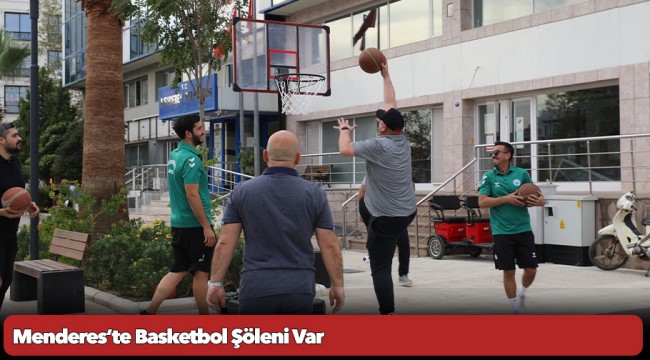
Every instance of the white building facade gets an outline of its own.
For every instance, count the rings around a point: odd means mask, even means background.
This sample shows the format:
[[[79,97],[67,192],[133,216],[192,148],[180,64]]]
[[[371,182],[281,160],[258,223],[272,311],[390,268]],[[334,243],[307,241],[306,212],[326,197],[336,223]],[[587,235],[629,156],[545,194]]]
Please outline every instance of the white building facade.
[[[644,133],[650,132],[650,21],[650,1],[646,0],[319,0],[257,0],[258,18],[306,24],[324,24],[330,28],[331,96],[316,98],[308,115],[283,117],[277,113],[277,94],[260,94],[260,127],[264,126],[260,146],[273,131],[283,128],[295,131],[301,141],[303,153],[325,153],[338,151],[338,132],[332,127],[342,115],[358,125],[355,141],[375,136],[375,110],[382,107],[382,82],[380,74],[365,74],[357,65],[360,43],[351,41],[365,19],[374,8],[377,22],[365,32],[365,46],[380,48],[387,57],[399,108],[408,120],[406,130],[412,145],[414,180],[420,190],[430,189],[456,172],[476,156],[474,146],[499,140],[513,142]],[[137,24],[129,23],[124,30],[124,52],[125,116],[127,123],[127,165],[163,163],[176,142],[168,123],[158,120],[158,88],[169,84],[172,69],[159,64],[158,59],[137,38]],[[238,96],[230,87],[231,81],[228,66],[218,73],[219,110],[209,115],[213,156],[224,162],[232,161],[239,147]],[[66,0],[64,74],[64,84],[83,88],[84,20],[73,20],[78,16],[84,17],[74,0]],[[529,159],[518,164],[528,168],[537,168],[536,157],[542,150],[532,145],[517,147],[518,156]],[[245,93],[246,116],[245,139],[252,135],[252,94]],[[363,170],[340,175],[339,181],[358,185],[363,177]],[[615,183],[625,175],[604,171],[598,175]],[[550,175],[542,171],[533,173],[536,181],[545,181]],[[599,160],[606,164],[620,162],[615,156],[608,155]],[[79,42],[80,47],[67,47],[69,38]],[[575,181],[568,175],[555,181]]]

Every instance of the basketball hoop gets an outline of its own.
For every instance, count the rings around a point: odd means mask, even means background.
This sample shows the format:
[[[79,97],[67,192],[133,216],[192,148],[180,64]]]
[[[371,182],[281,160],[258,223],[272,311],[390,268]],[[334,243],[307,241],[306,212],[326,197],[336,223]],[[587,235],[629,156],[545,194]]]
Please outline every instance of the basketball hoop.
[[[310,74],[282,74],[275,76],[275,82],[282,101],[282,112],[287,115],[303,115],[307,113],[310,108],[314,96],[319,93],[322,86],[325,82],[325,77],[320,75]]]

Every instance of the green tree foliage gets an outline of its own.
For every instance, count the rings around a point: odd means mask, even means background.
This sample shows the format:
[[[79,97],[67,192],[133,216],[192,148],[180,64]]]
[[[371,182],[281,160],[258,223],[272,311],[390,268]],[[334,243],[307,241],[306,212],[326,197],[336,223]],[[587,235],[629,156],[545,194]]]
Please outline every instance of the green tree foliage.
[[[81,170],[83,135],[83,125],[79,108],[71,100],[71,93],[62,87],[59,81],[52,77],[48,69],[41,68],[39,74],[39,98],[40,140],[39,179],[48,182],[51,178],[57,182],[62,179],[75,180],[81,180]],[[24,141],[23,150],[19,154],[25,176],[29,177],[30,151],[30,103],[31,95],[29,92],[26,99],[20,99],[19,117],[14,123]]]
[[[173,66],[179,73],[173,83],[174,87],[181,81],[181,73],[191,80],[192,90],[199,103],[199,115],[204,118],[205,99],[212,90],[208,86],[201,83],[200,79],[211,76],[213,71],[221,68],[222,58],[215,58],[213,54],[215,46],[219,46],[222,54],[227,55],[231,48],[231,35],[228,30],[231,22],[233,12],[235,8],[240,16],[245,16],[241,9],[247,5],[249,0],[133,0],[139,10],[134,13],[130,14],[132,22],[137,21],[142,25],[144,41],[157,45],[160,50],[161,62]]]
[[[18,67],[26,57],[30,55],[30,51],[26,45],[22,46],[14,45],[12,36],[6,33],[5,29],[0,29],[0,78],[1,78],[10,73]]]

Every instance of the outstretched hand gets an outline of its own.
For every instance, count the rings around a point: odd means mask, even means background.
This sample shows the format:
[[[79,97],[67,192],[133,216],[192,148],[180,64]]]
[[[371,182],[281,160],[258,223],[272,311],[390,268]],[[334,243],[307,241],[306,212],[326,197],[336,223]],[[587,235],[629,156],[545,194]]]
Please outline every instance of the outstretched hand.
[[[350,125],[347,119],[346,119],[342,117],[338,119],[337,118],[338,126],[334,126],[332,127],[340,131],[342,130],[340,129],[346,127],[349,128],[351,132],[352,131],[358,126],[356,125]]]

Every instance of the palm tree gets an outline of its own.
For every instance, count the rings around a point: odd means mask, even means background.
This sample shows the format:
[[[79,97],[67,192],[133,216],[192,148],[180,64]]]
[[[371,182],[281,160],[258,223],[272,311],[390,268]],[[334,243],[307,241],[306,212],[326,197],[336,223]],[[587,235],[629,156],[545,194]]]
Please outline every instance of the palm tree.
[[[99,200],[109,199],[125,187],[125,154],[122,49],[122,27],[124,23],[120,15],[111,8],[113,0],[81,0],[88,19],[88,39],[86,57],[86,90],[85,99],[82,186]],[[95,233],[103,233],[116,221],[128,219],[126,203],[122,211],[98,219],[95,229]]]
[[[20,65],[24,59],[30,55],[30,52],[27,46],[15,46],[13,43],[13,39],[11,35],[6,33],[5,29],[0,29],[0,78],[2,78]]]

